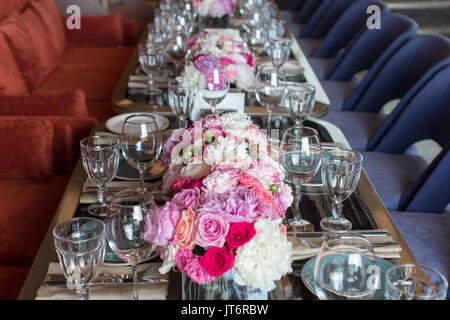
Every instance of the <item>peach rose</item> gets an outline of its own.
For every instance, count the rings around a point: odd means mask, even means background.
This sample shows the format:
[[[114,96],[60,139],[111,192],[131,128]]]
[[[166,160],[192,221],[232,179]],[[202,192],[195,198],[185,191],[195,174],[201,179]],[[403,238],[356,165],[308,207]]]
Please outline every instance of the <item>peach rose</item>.
[[[195,225],[194,223],[197,216],[193,209],[189,207],[187,210],[182,211],[180,219],[177,224],[175,228],[175,239],[177,244],[182,248],[191,248],[193,245],[193,236],[195,232]]]

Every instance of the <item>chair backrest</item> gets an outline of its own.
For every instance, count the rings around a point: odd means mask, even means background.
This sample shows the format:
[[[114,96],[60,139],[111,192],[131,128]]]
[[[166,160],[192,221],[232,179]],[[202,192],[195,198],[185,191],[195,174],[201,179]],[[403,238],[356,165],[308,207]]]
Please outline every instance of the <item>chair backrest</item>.
[[[389,7],[382,2],[377,0],[359,0],[354,3],[345,10],[326,35],[320,46],[313,55],[314,57],[321,58],[334,58],[341,49],[345,48],[350,41],[360,32],[362,28],[366,28],[366,22],[369,16],[367,13],[367,8],[371,5],[376,5],[379,7],[382,14],[390,12]],[[381,27],[384,27],[382,23]]]
[[[426,139],[431,139],[435,141],[440,145],[444,147],[450,143],[450,130],[449,126],[450,114],[450,58],[447,58],[434,66],[406,93],[394,110],[383,123],[369,142],[367,149],[387,153],[401,154],[410,146],[415,142]]]
[[[305,4],[303,6],[298,14],[294,17],[293,22],[298,23],[307,23],[314,13],[324,1],[325,0],[306,0]]]
[[[378,113],[385,104],[390,101],[396,99],[401,99],[412,86],[436,64],[450,56],[450,40],[444,36],[436,35],[419,35],[407,42],[390,57],[387,60],[384,54],[379,58],[381,66],[375,65],[370,69],[368,73],[346,101],[343,106],[343,110],[352,110],[356,111]]]
[[[307,0],[296,0],[292,1],[289,7],[289,11],[296,12],[301,10],[306,1]]]
[[[413,20],[403,15],[386,13],[381,15],[381,29],[370,29],[363,27],[360,31],[337,57],[328,71],[325,76],[325,80],[350,81],[354,74],[363,70],[369,70],[381,56],[384,60],[409,40],[413,38],[416,34],[418,27],[417,23]],[[379,69],[384,64],[382,60],[377,66]],[[383,56],[386,51],[392,52]]]
[[[330,30],[341,15],[349,6],[358,1],[359,0],[324,0],[318,9],[314,13],[298,36],[298,37],[303,38],[324,38]]]
[[[422,212],[430,212],[434,213],[439,212],[444,212],[445,209],[450,202],[450,189],[447,187],[450,180],[450,146],[446,146],[440,153],[419,177],[402,197],[401,197],[399,205],[399,210],[403,211]]]

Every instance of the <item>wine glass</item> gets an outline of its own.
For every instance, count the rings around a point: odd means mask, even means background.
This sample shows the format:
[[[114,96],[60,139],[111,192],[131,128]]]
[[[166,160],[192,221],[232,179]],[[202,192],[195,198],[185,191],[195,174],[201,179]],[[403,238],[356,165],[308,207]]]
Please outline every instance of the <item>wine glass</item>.
[[[182,31],[177,29],[171,36],[168,42],[167,47],[167,53],[169,57],[173,59],[176,69],[176,74],[180,76],[184,62],[184,61],[188,52],[187,39],[186,35]]]
[[[283,136],[280,148],[280,163],[287,174],[287,178],[290,179],[295,188],[293,209],[294,213],[294,217],[283,221],[289,228],[299,232],[308,232],[314,230],[314,226],[309,222],[302,219],[299,206],[301,195],[301,189],[303,184],[308,182],[315,176],[321,165],[322,153],[321,146],[318,133],[315,129],[307,127],[292,127],[287,129]]]
[[[307,83],[290,83],[287,87],[287,92],[285,101],[289,111],[291,117],[295,122],[295,126],[301,126],[306,118],[312,111],[314,106],[315,100],[315,95],[316,91],[315,87]]]
[[[119,258],[128,263],[131,264],[134,282],[133,293],[134,300],[138,300],[138,283],[137,268],[138,264],[148,259],[154,251],[156,247],[160,231],[157,209],[156,205],[150,192],[139,189],[125,189],[115,194],[110,203],[109,208],[108,215],[105,221],[108,242],[110,247]],[[145,233],[149,234],[144,239]]]
[[[314,274],[315,287],[318,297],[322,300],[358,300],[371,299],[375,293],[380,284],[380,273],[379,268],[376,263],[376,257],[371,242],[362,236],[354,233],[329,233],[322,245],[315,265]]]
[[[54,244],[59,260],[61,268],[67,280],[67,286],[70,290],[75,289],[77,293],[77,300],[89,300],[90,284],[96,280],[102,267],[104,259],[106,242],[105,224],[98,219],[86,217],[76,218],[61,223],[55,226],[53,230]]]
[[[128,116],[124,122],[120,139],[122,153],[124,157],[131,166],[139,170],[141,185],[141,189],[145,191],[145,181],[144,183],[145,172],[151,167],[161,154],[162,146],[162,138],[156,118],[152,115],[142,114]]]
[[[293,42],[289,39],[281,39],[277,40],[271,40],[269,43],[268,53],[271,58],[272,64],[278,69],[280,69],[288,58],[290,54],[291,48],[291,42]]]
[[[271,19],[267,21],[266,20],[265,27],[267,31],[267,35],[269,40],[277,40],[283,37],[285,33],[285,25],[284,21],[275,19]]]
[[[246,31],[243,36],[248,48],[252,53],[255,58],[261,55],[265,50],[268,44],[267,40],[268,36],[267,37],[267,32],[264,27],[264,24],[258,23],[253,24],[250,20],[245,27]]]
[[[220,103],[224,100],[229,91],[230,83],[226,80],[222,74],[222,70],[219,68],[210,69],[212,77],[206,80],[205,88],[200,88],[199,92],[202,97],[210,106],[212,110],[212,115],[217,116],[218,115],[217,106]]]
[[[154,87],[153,73],[159,73],[160,68],[163,60],[164,54],[164,48],[161,42],[147,42],[139,45],[139,58],[140,64],[143,70],[148,76],[148,82],[149,88],[144,90],[143,92],[148,95],[157,95],[161,93],[160,89]]]
[[[284,96],[286,87],[284,71],[276,68],[270,65],[262,65],[259,69],[256,77],[255,90],[255,95],[258,102],[267,109],[267,127],[268,141],[271,142],[271,123],[272,109],[281,103]]]
[[[342,202],[350,196],[354,191],[359,181],[363,157],[360,153],[352,150],[340,149],[335,149],[324,152],[322,171],[322,178],[332,202],[332,217],[323,218],[320,223],[322,230],[331,231],[338,231],[349,230],[353,227],[350,221],[342,217],[342,210],[343,206]]]
[[[180,124],[180,128],[186,128],[188,121],[193,109],[196,95],[196,88],[195,83],[191,81],[191,85],[184,86],[186,80],[180,79],[176,79],[178,80],[173,80],[168,83],[168,96],[169,104],[173,113],[179,118]]]
[[[448,285],[447,279],[439,272],[429,267],[415,264],[403,264],[394,266],[388,270],[386,274],[385,293],[385,298],[388,300],[445,300],[447,295]]]
[[[106,216],[107,210],[106,198],[108,194],[106,184],[112,181],[117,172],[119,163],[120,144],[120,140],[112,136],[91,136],[81,140],[80,145],[82,164],[89,178],[97,187],[97,193],[98,203],[94,203],[89,206],[88,209],[89,214],[98,218]]]

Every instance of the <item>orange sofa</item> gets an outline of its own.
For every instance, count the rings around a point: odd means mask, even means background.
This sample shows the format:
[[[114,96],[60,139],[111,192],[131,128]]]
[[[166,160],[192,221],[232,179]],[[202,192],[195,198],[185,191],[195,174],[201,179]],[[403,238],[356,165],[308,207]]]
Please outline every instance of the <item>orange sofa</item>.
[[[0,160],[0,299],[16,299],[63,194],[79,154],[79,141],[90,133],[95,125],[113,115],[111,100],[112,94],[132,51],[137,38],[137,24],[132,21],[123,21],[119,15],[81,17],[81,30],[70,30],[65,27],[66,18],[60,16],[53,0],[1,0],[0,5],[0,137],[0,149],[2,153]]]

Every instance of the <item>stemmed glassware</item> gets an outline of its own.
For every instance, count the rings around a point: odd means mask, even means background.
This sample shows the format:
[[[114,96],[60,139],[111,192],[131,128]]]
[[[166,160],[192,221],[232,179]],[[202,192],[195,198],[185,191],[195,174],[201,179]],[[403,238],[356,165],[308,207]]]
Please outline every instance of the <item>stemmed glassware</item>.
[[[139,45],[139,58],[140,64],[143,70],[148,76],[148,82],[149,88],[144,90],[143,92],[148,95],[157,95],[161,93],[161,90],[155,87],[154,88],[153,73],[159,73],[160,68],[162,64],[164,55],[164,48],[160,42],[147,42]]]
[[[281,39],[277,40],[271,40],[269,43],[268,52],[272,62],[273,66],[274,66],[278,69],[280,69],[289,57],[291,50],[291,42],[293,42],[289,39]]]
[[[259,103],[267,109],[267,131],[269,142],[271,141],[271,127],[272,109],[280,104],[285,94],[286,84],[284,71],[276,68],[270,65],[264,65],[259,68],[256,78],[255,89],[255,95]]]
[[[54,244],[59,260],[61,268],[67,280],[67,286],[70,290],[75,289],[77,293],[77,300],[89,300],[90,284],[96,280],[102,267],[104,259],[106,242],[105,224],[100,220],[93,218],[84,217],[82,218],[75,218],[61,223],[55,226],[53,230]]]
[[[268,39],[271,40],[277,40],[283,37],[285,33],[285,24],[283,20],[272,19],[265,21],[265,28],[267,31]]]
[[[448,281],[441,273],[429,267],[415,264],[404,264],[400,265],[396,265],[389,269],[386,274],[385,293],[385,298],[388,300],[445,300],[447,295],[448,285]]]
[[[340,149],[335,149],[324,152],[322,170],[322,178],[332,202],[332,216],[321,219],[320,225],[323,230],[332,232],[349,230],[353,227],[350,221],[342,217],[342,210],[343,206],[342,202],[350,196],[354,191],[359,181],[363,157],[360,153],[352,150]]]
[[[162,138],[156,118],[154,116],[146,114],[140,114],[127,117],[124,122],[120,139],[122,153],[124,157],[131,166],[140,171],[141,190],[145,190],[145,172],[151,167],[161,154],[162,148]]]
[[[167,53],[170,58],[172,58],[176,67],[176,74],[179,75],[181,74],[183,65],[184,65],[184,61],[188,52],[187,39],[186,35],[182,31],[178,30],[172,34],[167,45]]]
[[[134,300],[138,300],[138,283],[137,268],[138,264],[149,258],[156,248],[160,230],[157,208],[151,193],[140,189],[125,189],[115,194],[110,203],[108,215],[105,221],[109,246],[120,259],[131,264],[134,282],[133,293]]]
[[[286,130],[283,136],[279,154],[280,158],[279,161],[287,174],[287,179],[290,179],[295,188],[293,208],[294,213],[294,217],[290,219],[285,219],[284,224],[295,231],[302,232],[314,231],[314,226],[309,222],[301,218],[299,205],[301,198],[301,189],[303,184],[308,182],[315,176],[321,165],[322,153],[321,146],[318,133],[315,129],[307,127],[293,127]]]
[[[380,284],[380,275],[379,268],[376,263],[376,257],[371,242],[362,236],[354,233],[329,233],[322,245],[315,265],[314,276],[315,287],[318,297],[322,300],[366,300],[372,298]]]
[[[295,122],[295,126],[301,126],[305,120],[312,111],[314,106],[315,100],[315,95],[316,91],[315,87],[307,83],[290,83],[287,87],[287,92],[285,100],[291,117]]]
[[[169,104],[173,113],[179,118],[180,124],[180,128],[187,128],[188,120],[192,112],[194,105],[197,89],[193,82],[189,82],[192,84],[187,86],[183,86],[183,79],[176,79],[178,80],[173,80],[168,83],[168,96]]]
[[[120,145],[120,140],[112,136],[93,136],[82,139],[80,143],[81,157],[84,168],[90,180],[98,187],[97,192],[98,203],[93,203],[88,207],[88,211],[91,216],[100,218],[106,216],[107,210],[106,198],[108,194],[106,184],[113,179],[117,172],[119,163]]]
[[[198,92],[199,92],[201,96],[210,106],[212,110],[212,113],[214,116],[218,116],[217,105],[224,100],[229,91],[230,87],[230,83],[221,75],[221,69],[211,69],[209,70],[212,74],[212,79],[206,82],[205,88],[199,88]]]
[[[255,24],[246,24],[246,30],[243,35],[245,41],[249,49],[252,53],[254,57],[260,56],[264,52],[266,48],[268,43],[267,38],[267,33],[262,23]]]

